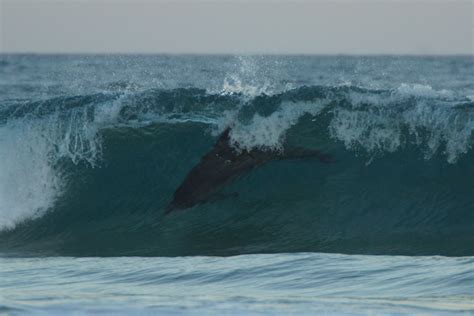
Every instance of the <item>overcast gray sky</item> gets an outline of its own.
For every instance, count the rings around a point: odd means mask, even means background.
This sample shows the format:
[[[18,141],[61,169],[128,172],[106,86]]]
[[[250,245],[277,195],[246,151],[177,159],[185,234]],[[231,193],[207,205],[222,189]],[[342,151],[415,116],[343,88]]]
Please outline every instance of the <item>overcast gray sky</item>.
[[[1,20],[0,52],[105,53],[237,53],[346,54],[474,54],[473,26],[473,0],[418,1],[380,0],[295,1],[247,0],[204,1],[200,0],[156,1],[143,1],[81,0],[72,1],[32,0],[0,0]]]

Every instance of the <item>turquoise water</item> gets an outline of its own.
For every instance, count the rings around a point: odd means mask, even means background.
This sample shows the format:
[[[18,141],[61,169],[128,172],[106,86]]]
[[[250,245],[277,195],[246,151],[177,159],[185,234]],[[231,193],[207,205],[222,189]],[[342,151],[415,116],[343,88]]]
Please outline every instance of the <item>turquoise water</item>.
[[[0,55],[0,309],[9,314],[117,313],[212,314],[432,314],[474,313],[474,203],[472,135],[474,130],[474,65],[472,57],[430,57],[192,56]],[[257,152],[269,159],[216,186],[203,176],[197,187],[211,188],[187,209],[164,214],[175,193],[190,172],[213,147],[220,134],[230,127],[228,145],[236,156]],[[288,159],[287,152],[320,152],[330,157],[330,164],[311,156]]]

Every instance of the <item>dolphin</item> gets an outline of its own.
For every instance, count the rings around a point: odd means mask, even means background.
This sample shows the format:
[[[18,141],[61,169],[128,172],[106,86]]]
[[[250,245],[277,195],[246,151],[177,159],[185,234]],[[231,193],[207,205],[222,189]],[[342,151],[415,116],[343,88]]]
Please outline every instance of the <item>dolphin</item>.
[[[183,210],[194,206],[211,201],[222,187],[231,182],[240,175],[244,174],[257,167],[274,160],[289,159],[298,159],[314,157],[325,163],[332,163],[334,161],[331,155],[324,154],[317,150],[310,150],[299,148],[288,150],[281,152],[258,149],[246,150],[239,151],[232,147],[230,141],[230,136],[231,128],[227,128],[219,137],[212,149],[202,157],[200,162],[189,172],[184,180],[174,193],[172,200],[166,208],[165,214],[178,210]]]

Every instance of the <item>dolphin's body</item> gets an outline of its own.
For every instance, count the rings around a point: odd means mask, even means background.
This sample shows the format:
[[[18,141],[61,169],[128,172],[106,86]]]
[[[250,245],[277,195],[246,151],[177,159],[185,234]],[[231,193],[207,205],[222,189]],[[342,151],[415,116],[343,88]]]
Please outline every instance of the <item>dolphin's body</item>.
[[[327,163],[333,162],[332,157],[315,150],[296,149],[288,152],[283,152],[267,151],[256,149],[249,151],[236,151],[230,144],[229,134],[231,128],[227,128],[219,137],[215,145],[188,174],[183,182],[174,193],[172,200],[166,209],[166,214],[173,211],[186,209],[198,204],[207,202],[226,184],[230,182],[240,175],[244,174],[254,168],[273,160],[284,159],[293,159],[315,157],[321,161]]]

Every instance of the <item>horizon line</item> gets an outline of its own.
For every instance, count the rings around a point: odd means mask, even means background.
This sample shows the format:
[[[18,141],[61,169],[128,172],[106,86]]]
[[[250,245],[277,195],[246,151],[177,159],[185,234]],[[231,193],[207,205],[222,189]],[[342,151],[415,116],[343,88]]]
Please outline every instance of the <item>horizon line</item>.
[[[89,51],[79,52],[56,52],[19,51],[0,51],[0,55],[46,55],[55,56],[67,55],[71,56],[75,55],[116,56],[120,55],[127,56],[179,56],[309,56],[322,57],[326,56],[331,57],[337,56],[344,57],[378,57],[388,57],[392,56],[405,57],[474,57],[474,52],[468,53],[397,53],[292,53],[246,52],[235,53],[223,52],[140,52],[93,52]]]

